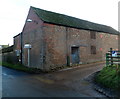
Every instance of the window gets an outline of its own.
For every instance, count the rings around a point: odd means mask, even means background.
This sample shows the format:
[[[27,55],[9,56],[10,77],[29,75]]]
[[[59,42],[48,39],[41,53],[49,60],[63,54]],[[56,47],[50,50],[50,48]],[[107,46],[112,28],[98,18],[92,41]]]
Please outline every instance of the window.
[[[91,46],[91,54],[96,54],[96,46]]]
[[[94,31],[90,31],[91,40],[92,39],[96,39],[96,33]]]

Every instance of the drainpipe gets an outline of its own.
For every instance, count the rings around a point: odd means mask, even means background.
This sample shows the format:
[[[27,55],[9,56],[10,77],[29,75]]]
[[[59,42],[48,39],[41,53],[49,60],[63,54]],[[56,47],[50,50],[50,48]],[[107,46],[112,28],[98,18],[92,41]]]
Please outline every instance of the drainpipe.
[[[66,27],[66,54],[67,58],[66,56],[67,60],[67,66],[70,66],[70,57],[68,53],[69,52],[68,49],[69,49],[68,46],[68,27]]]
[[[21,65],[22,63],[22,52],[23,54],[22,47],[22,35],[23,33],[21,31]]]

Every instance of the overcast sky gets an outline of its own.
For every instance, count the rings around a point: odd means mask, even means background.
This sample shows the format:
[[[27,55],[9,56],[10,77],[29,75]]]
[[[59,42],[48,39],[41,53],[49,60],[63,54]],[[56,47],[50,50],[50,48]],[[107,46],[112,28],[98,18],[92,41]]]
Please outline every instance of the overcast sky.
[[[117,30],[118,30],[118,1],[120,0],[1,0],[0,5],[0,45],[10,44],[11,46],[13,43],[13,36],[17,35],[18,33],[22,32],[23,27],[25,23],[26,17],[27,17],[30,6],[32,6],[36,7],[50,11],[68,15],[71,16],[86,20],[101,24],[107,25],[112,27]]]

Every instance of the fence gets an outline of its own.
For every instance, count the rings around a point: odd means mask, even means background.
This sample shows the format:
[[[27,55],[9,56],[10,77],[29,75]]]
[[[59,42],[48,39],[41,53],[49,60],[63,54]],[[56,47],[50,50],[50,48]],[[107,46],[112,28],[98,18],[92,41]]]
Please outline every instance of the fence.
[[[106,67],[108,65],[112,65],[116,64],[120,65],[120,51],[116,51],[111,48],[110,47],[110,52],[109,50],[106,54]]]
[[[18,63],[19,61],[18,55],[17,57],[16,54],[14,50],[14,46],[12,44],[12,46],[5,48],[1,50],[0,49],[1,61],[3,62],[14,63]]]
[[[3,53],[12,52],[14,48],[13,44],[12,46],[10,46],[6,48],[1,49],[0,52],[1,53]]]
[[[15,52],[11,51],[13,52],[2,53],[2,62],[6,62],[15,64],[19,62],[19,60],[17,56],[16,57]]]

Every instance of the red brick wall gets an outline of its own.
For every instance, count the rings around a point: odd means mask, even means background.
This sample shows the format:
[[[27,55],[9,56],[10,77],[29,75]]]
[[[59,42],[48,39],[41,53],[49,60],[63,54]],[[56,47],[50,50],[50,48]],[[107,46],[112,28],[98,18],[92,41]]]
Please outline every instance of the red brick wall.
[[[14,37],[14,49],[17,50],[21,50],[21,35],[20,34]]]
[[[43,56],[44,51],[43,38],[44,38],[43,35],[44,37],[43,28],[43,21],[40,19],[39,18],[31,8],[27,17],[27,19],[31,19],[33,21],[31,22],[26,22],[24,27],[23,30],[23,39],[22,41],[23,45],[22,43],[23,51],[23,57],[22,55],[23,60],[23,64],[26,65],[27,65],[28,59],[28,58],[27,55],[28,57],[27,49],[24,48],[25,43],[26,44],[30,44],[32,47],[30,51],[30,67],[38,68],[43,69],[43,58],[44,54]]]
[[[118,40],[116,38],[119,36],[115,35],[106,33],[96,32],[96,39],[91,39],[90,35],[90,31],[88,30],[84,30],[72,28],[67,28],[63,26],[59,26],[50,24],[44,24],[44,29],[46,45],[46,63],[47,68],[56,68],[56,66],[59,66],[66,65],[67,61],[67,54],[70,58],[70,62],[72,65],[71,54],[71,47],[74,46],[79,46],[79,50],[80,62],[84,64],[92,62],[100,61],[105,60],[105,53],[112,47],[114,49],[118,49]],[[91,45],[96,46],[96,54],[91,54]],[[52,67],[49,67],[50,66]]]
[[[114,49],[118,49],[118,40],[116,40],[117,35],[114,35],[106,33],[96,32],[96,39],[91,39],[90,36],[90,32],[89,30],[85,30],[72,28],[61,26],[56,25],[47,23],[45,23],[41,20],[38,17],[32,9],[31,8],[27,18],[28,19],[34,20],[31,22],[26,22],[24,27],[23,30],[23,54],[23,64],[26,65],[27,65],[27,49],[24,49],[24,45],[29,43],[30,45],[31,43],[32,47],[30,51],[30,67],[38,68],[46,70],[50,70],[52,68],[60,67],[67,64],[67,56],[71,57],[70,58],[70,62],[72,65],[71,56],[71,47],[74,46],[79,46],[79,50],[80,62],[84,64],[92,62],[100,61],[105,59],[105,54],[111,47]],[[91,45],[97,46],[96,47],[96,54],[94,55],[91,54]]]
[[[24,33],[27,32],[34,30],[37,28],[38,28],[43,25],[43,21],[41,20],[40,19],[33,10],[33,9],[30,8],[26,21],[23,29]],[[33,21],[31,22],[27,22],[27,19],[31,19]]]
[[[66,28],[62,26],[58,26],[54,25],[50,24],[52,25],[44,23],[44,32],[45,36],[46,50],[46,69],[54,68],[59,67],[63,65],[66,65],[66,35],[65,31],[66,33]]]

